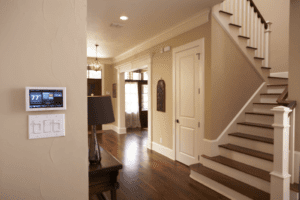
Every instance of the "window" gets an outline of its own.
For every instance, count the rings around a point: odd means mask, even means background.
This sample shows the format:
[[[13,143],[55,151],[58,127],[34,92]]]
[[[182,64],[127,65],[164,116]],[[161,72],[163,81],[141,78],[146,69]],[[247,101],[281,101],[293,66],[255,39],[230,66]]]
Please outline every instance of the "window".
[[[148,80],[148,73],[147,72],[143,72],[143,80]]]
[[[141,73],[135,72],[125,72],[124,75],[125,80],[141,80]]]
[[[87,78],[90,79],[101,79],[101,74],[102,76],[101,71],[100,69],[100,71],[88,70],[87,71]]]
[[[143,84],[141,90],[142,88],[141,95],[142,93],[141,100],[141,110],[144,111],[148,111],[148,86],[147,84]]]

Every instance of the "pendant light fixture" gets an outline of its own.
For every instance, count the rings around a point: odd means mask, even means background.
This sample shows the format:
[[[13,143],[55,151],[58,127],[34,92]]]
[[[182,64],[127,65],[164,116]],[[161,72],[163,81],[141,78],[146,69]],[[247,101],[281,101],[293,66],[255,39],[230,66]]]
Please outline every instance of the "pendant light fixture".
[[[92,65],[93,65],[94,71],[100,71],[102,69],[102,65],[98,59],[97,58],[97,47],[100,45],[96,44],[95,43],[96,49],[96,58]]]

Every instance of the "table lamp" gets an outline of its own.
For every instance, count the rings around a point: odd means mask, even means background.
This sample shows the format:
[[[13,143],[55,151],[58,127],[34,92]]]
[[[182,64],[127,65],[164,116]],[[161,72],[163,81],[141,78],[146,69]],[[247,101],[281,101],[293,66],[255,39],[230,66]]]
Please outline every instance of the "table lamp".
[[[96,129],[96,125],[111,123],[115,121],[112,105],[111,98],[110,96],[89,96],[88,99],[88,125],[92,125],[92,130],[91,139],[89,147],[89,160],[90,164],[95,164],[100,163],[101,157],[99,145],[97,140]]]

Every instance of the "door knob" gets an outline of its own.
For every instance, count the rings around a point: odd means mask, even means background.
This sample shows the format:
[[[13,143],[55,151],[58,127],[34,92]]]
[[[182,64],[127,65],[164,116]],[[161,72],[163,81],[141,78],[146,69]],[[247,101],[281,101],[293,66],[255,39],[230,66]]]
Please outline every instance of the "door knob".
[[[179,120],[177,118],[176,122],[179,123]]]

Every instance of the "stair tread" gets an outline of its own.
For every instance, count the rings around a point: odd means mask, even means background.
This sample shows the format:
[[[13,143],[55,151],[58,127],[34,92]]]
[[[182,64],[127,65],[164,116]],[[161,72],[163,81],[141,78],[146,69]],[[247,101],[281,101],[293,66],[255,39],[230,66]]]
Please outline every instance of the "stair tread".
[[[247,48],[252,49],[254,50],[257,50],[257,48],[249,46],[245,47]]]
[[[259,95],[281,95],[283,93],[262,93]]]
[[[249,114],[260,115],[273,116],[275,115],[273,114],[267,113],[253,112],[245,112],[245,114]]]
[[[287,79],[289,78],[281,77],[268,76],[268,78],[281,79],[289,80]]]
[[[248,134],[237,132],[235,133],[231,133],[228,135],[233,136],[247,139],[261,142],[270,144],[274,144],[274,139],[270,138],[263,137],[259,136],[255,136],[255,135]]]
[[[270,172],[254,167],[237,161],[221,156],[210,157],[205,155],[202,155],[202,157],[224,165],[235,169],[245,173],[253,176],[259,178],[268,182],[270,182],[271,176],[270,177]],[[290,184],[290,190],[291,190],[298,193],[299,191],[299,184],[295,183],[294,184]]]
[[[254,57],[254,59],[264,60],[264,58],[260,57]]]
[[[237,24],[229,23],[229,25],[234,26],[240,28],[243,26]]]
[[[246,36],[240,35],[238,37],[246,39],[250,39],[251,38]]]
[[[200,164],[195,164],[190,166],[190,169],[200,174],[217,182],[225,186],[242,194],[252,199],[254,199],[265,200],[263,199],[269,200],[271,195],[267,193],[254,187],[237,180],[233,178],[216,171],[209,168],[205,167],[199,163]]]
[[[227,144],[223,145],[219,145],[219,147],[226,148],[226,149],[234,151],[248,155],[262,159],[273,162],[273,155],[271,154],[266,153],[259,151],[254,150],[239,146],[231,144]]]
[[[232,15],[234,14],[221,10],[219,12],[230,15]]]
[[[252,126],[264,128],[270,129],[274,129],[275,128],[271,125],[265,124],[256,123],[248,122],[238,122],[240,123],[236,123],[240,125]]]
[[[221,156],[210,157],[205,155],[202,155],[202,157],[227,166],[235,169],[245,173],[261,179],[266,181],[270,182],[270,172],[254,167],[237,161]]]
[[[268,70],[273,68],[267,67],[260,67],[263,69],[268,69]]]
[[[266,103],[256,102],[252,104],[268,105],[278,105],[279,107],[279,104],[277,103]]]
[[[284,86],[288,86],[288,84],[268,84],[267,87],[273,87]]]

